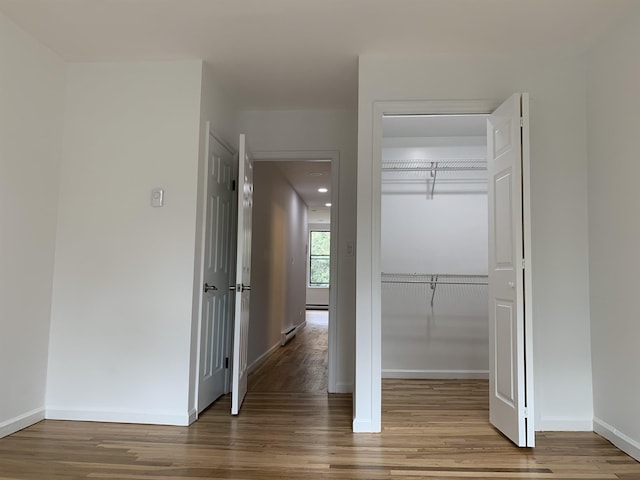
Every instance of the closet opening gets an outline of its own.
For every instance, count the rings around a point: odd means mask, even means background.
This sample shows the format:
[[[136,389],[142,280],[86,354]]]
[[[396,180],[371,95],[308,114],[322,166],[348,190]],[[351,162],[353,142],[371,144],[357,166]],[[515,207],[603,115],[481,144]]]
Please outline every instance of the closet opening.
[[[383,415],[393,415],[414,405],[422,413],[412,410],[413,421],[423,418],[419,423],[476,418],[489,419],[488,201],[487,174],[487,114],[468,115],[385,115],[382,120],[381,168],[381,297]],[[393,391],[410,391],[413,395],[396,398]],[[442,415],[445,408],[450,415]]]

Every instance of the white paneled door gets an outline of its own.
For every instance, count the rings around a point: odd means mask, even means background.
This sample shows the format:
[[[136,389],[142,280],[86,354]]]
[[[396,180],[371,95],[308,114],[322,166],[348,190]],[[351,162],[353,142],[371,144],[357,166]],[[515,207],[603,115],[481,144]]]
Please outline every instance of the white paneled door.
[[[232,405],[231,414],[238,415],[247,390],[247,360],[250,298],[251,286],[251,238],[253,187],[253,165],[251,157],[246,145],[245,135],[241,133],[239,141],[238,182],[238,201],[236,279],[234,288],[235,294],[235,312],[233,341],[232,392]]]
[[[198,398],[198,414],[202,411],[226,391],[227,377],[228,336],[233,312],[233,294],[228,287],[233,281],[232,273],[233,265],[232,253],[233,229],[232,215],[233,197],[233,153],[214,137],[210,133],[207,152],[207,190],[205,212],[205,230],[204,251],[202,316],[200,324],[200,356]]]
[[[526,317],[525,301],[531,301],[524,297],[531,287],[526,283],[525,268],[529,268],[525,254],[528,248],[525,244],[523,206],[527,207],[522,189],[529,184],[523,181],[523,173],[528,168],[528,131],[528,96],[515,93],[488,118],[489,252],[490,399],[490,420],[493,425],[516,444],[522,447],[534,447],[532,372],[531,367],[531,344],[529,323],[531,319]]]

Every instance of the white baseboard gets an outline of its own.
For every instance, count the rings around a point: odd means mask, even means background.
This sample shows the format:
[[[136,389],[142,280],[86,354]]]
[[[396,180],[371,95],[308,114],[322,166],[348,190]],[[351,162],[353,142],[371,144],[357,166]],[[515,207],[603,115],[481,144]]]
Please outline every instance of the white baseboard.
[[[598,418],[594,418],[594,431],[611,442],[617,447],[635,459],[640,461],[640,441],[635,440],[628,436],[611,425]]]
[[[593,420],[589,418],[561,417],[544,416],[536,420],[535,427],[536,431],[584,431],[593,432]]]
[[[18,431],[28,427],[45,419],[45,408],[38,408],[22,414],[0,423],[0,438],[10,435]]]
[[[115,423],[151,424],[162,425],[189,426],[192,414],[190,411],[183,414],[175,413],[155,413],[132,411],[71,410],[56,408],[47,408],[45,414],[45,419],[58,420],[85,421]]]
[[[407,369],[382,369],[382,378],[393,378],[416,379],[489,379],[489,372],[484,370],[429,370]]]
[[[194,408],[190,410],[188,418],[188,425],[190,425],[196,421],[198,417],[198,415],[197,408]]]
[[[251,373],[263,364],[275,351],[277,349],[282,345],[278,342],[261,355],[248,366],[247,371],[249,375]]]
[[[359,419],[355,418],[352,425],[353,432],[360,433],[377,433],[381,432],[381,424],[374,424],[371,419]]]
[[[336,387],[334,391],[329,391],[329,393],[353,393],[353,383],[349,382],[350,383],[342,382],[338,382],[335,387]]]

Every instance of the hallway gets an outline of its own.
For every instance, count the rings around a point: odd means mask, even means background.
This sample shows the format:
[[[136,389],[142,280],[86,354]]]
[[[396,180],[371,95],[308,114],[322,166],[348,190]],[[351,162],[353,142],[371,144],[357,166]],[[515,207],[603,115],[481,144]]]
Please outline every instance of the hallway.
[[[250,374],[248,381],[248,392],[287,392],[310,393],[327,393],[328,311],[306,310],[306,324],[288,344],[277,349],[266,361]]]

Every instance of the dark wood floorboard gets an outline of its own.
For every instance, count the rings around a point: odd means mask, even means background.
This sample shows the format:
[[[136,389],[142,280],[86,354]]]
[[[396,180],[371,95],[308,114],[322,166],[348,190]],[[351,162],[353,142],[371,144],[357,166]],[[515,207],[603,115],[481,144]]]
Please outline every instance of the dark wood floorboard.
[[[285,380],[278,381],[265,365],[253,377],[241,414],[231,418],[229,396],[224,397],[209,408],[192,427],[180,427],[53,421],[44,421],[0,440],[0,480],[69,479],[186,480],[190,479],[287,480],[322,479],[338,480],[355,479],[384,480],[444,479],[448,480],[481,479],[640,480],[640,464],[594,433],[538,433],[536,449],[518,449],[488,424],[487,383],[483,381],[387,380],[383,382],[383,432],[379,434],[355,434],[351,432],[352,400],[350,395],[329,395],[319,390],[322,383],[305,376],[302,364],[306,363],[311,371],[322,370],[316,365],[309,365],[319,353],[322,334],[310,329],[268,360],[283,369],[292,369],[302,376],[297,388],[309,387],[308,391],[289,391],[298,380],[291,372],[280,371]],[[287,359],[286,349],[296,353]]]

